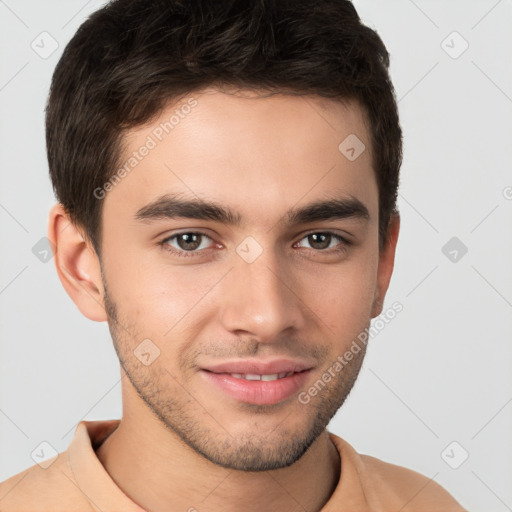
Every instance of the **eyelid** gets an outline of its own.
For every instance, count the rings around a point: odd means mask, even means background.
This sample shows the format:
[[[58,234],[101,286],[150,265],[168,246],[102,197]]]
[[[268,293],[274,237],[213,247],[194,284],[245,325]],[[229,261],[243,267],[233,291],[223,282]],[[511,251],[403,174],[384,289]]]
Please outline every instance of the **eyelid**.
[[[179,257],[191,257],[208,251],[209,248],[199,250],[189,251],[177,249],[169,245],[168,242],[172,239],[182,234],[193,234],[200,235],[207,238],[212,242],[222,246],[215,241],[212,237],[203,231],[190,229],[185,229],[167,236],[158,243],[165,250]],[[315,234],[328,234],[334,237],[340,241],[338,245],[329,249],[325,249],[321,250],[304,248],[305,249],[320,254],[330,254],[338,252],[346,251],[349,246],[353,245],[353,241],[335,231],[327,230],[314,229],[301,234],[301,237],[292,245],[295,245],[310,235]]]
[[[354,237],[350,233],[346,232],[341,233],[332,229],[313,229],[306,231],[299,236],[301,236],[300,241],[303,238],[312,234],[322,233],[323,234],[330,234],[339,238],[343,240],[348,244],[352,243],[352,238]]]
[[[162,243],[163,242],[183,234],[198,234],[206,237],[212,240],[212,236],[211,236],[207,233],[206,232],[199,229],[192,229],[188,228],[190,229],[185,229],[178,231],[166,236],[162,239]]]
[[[330,235],[339,241],[338,245],[330,248],[321,250],[305,248],[315,252],[319,254],[330,254],[337,251],[343,251],[347,249],[347,247],[353,245],[353,241],[349,238],[338,233],[334,231],[324,230],[312,230],[302,235],[301,237],[294,245],[301,242],[305,238],[313,234],[326,234]]]
[[[183,234],[191,234],[200,235],[210,240],[211,242],[216,243],[212,237],[206,233],[200,230],[186,229],[167,236],[159,242],[159,245],[165,250],[173,254],[186,257],[191,256],[202,253],[208,249],[204,249],[192,251],[188,251],[177,249],[169,245],[168,242],[173,239]]]

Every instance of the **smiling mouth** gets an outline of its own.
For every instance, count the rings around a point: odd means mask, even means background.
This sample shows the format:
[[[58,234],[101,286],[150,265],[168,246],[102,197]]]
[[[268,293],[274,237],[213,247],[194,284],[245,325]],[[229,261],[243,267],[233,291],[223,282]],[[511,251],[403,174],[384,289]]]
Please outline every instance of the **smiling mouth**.
[[[229,373],[225,373],[225,375],[229,375],[234,378],[252,381],[273,381],[291,376],[296,372],[290,371],[292,372],[284,372],[277,374],[251,374]]]
[[[240,402],[262,405],[267,405],[276,404],[289,399],[303,388],[312,370],[308,369],[296,371],[285,371],[277,373],[253,373],[219,372],[203,369],[202,373],[209,384],[225,395]]]

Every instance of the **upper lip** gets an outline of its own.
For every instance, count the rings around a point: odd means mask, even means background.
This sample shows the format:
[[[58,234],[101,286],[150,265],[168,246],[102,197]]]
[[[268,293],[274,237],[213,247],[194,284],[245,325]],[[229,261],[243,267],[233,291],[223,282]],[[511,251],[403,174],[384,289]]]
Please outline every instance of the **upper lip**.
[[[294,372],[300,372],[311,369],[313,365],[303,360],[281,359],[275,359],[273,360],[234,360],[217,363],[213,363],[203,367],[203,369],[211,372],[218,373],[252,374],[257,375],[269,375]]]

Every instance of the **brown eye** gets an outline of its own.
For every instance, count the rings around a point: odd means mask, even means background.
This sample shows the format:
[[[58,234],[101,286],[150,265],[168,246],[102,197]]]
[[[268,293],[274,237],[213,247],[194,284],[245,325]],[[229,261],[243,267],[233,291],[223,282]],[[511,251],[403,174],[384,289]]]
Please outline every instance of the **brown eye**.
[[[345,249],[350,243],[342,237],[336,234],[329,232],[314,232],[316,233],[311,233],[305,236],[299,243],[300,244],[306,239],[311,249],[318,251],[326,251],[328,249],[333,249],[335,250],[340,249]]]
[[[208,242],[213,240],[205,234],[200,232],[183,232],[171,236],[162,241],[161,244],[164,248],[173,253],[182,256],[194,255],[209,247]]]
[[[179,247],[184,250],[193,250],[197,249],[200,245],[202,235],[195,233],[185,233],[176,235],[176,239]]]
[[[316,233],[308,235],[308,241],[312,248],[321,250],[329,248],[332,236],[328,233]]]

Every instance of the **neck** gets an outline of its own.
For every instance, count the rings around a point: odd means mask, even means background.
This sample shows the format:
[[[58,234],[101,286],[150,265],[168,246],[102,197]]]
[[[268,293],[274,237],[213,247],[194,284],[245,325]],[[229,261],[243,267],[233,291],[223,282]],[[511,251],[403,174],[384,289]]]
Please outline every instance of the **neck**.
[[[187,445],[174,432],[167,430],[153,415],[150,429],[138,414],[131,416],[123,416],[119,426],[97,450],[97,456],[112,478],[125,494],[144,509],[161,512],[180,510],[191,511],[229,512],[243,510],[247,512],[266,510],[303,510],[320,511],[332,494],[340,477],[340,457],[326,430],[315,441],[301,459],[289,467],[270,471],[256,472],[247,472],[223,468],[207,460]]]

